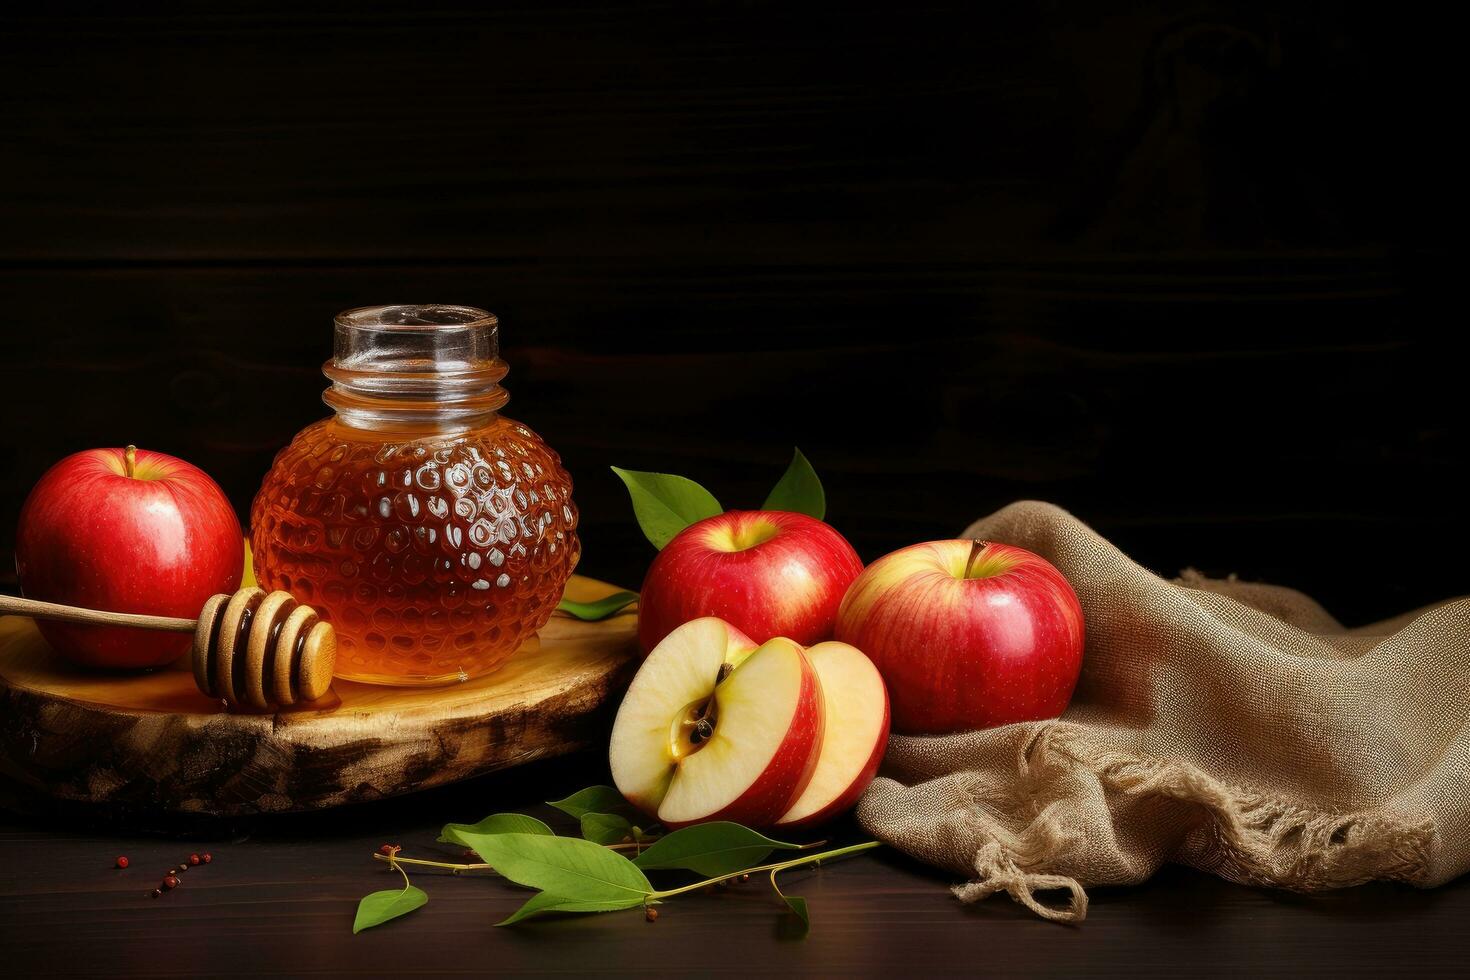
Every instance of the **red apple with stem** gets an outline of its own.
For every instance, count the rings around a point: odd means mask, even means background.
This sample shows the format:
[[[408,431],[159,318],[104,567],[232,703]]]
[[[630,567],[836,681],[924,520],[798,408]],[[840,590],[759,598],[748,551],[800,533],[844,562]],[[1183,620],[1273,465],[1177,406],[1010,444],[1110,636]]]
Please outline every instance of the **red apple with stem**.
[[[129,446],[125,449],[95,449],[77,453],[56,463],[33,488],[22,509],[16,544],[17,575],[25,597],[109,611],[196,618],[208,597],[237,590],[243,571],[243,537],[237,516],[219,486],[200,469],[174,457]],[[144,668],[162,666],[185,654],[192,641],[188,634],[38,621],[43,636],[57,652],[80,663],[107,668]]]
[[[862,570],[862,562],[850,544],[832,526],[804,514],[782,511],[729,511],[698,521],[683,529],[664,546],[648,570],[639,599],[639,640],[646,653],[679,626],[702,616],[716,616],[729,622],[758,643],[781,635],[805,647],[831,637],[841,598]]]
[[[867,653],[882,675],[891,699],[894,730],[904,734],[946,733],[1059,716],[1067,706],[1080,673],[1084,641],[1083,614],[1075,592],[1057,569],[1041,557],[1017,546],[979,541],[953,540],[918,544],[887,555],[869,566],[846,593],[838,615],[836,638]]]

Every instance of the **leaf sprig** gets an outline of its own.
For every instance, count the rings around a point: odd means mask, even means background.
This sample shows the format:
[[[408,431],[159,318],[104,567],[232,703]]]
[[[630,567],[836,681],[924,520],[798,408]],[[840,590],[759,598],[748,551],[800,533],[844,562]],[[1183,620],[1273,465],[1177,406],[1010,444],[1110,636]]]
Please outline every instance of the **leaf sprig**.
[[[403,865],[442,868],[456,874],[468,871],[492,871],[518,885],[536,889],[537,893],[498,925],[511,925],[548,912],[585,913],[647,908],[679,895],[755,873],[768,873],[773,890],[799,924],[799,932],[805,935],[810,923],[805,899],[781,893],[776,877],[781,871],[879,847],[874,841],[762,864],[776,851],[809,851],[824,843],[801,845],[775,840],[733,822],[712,822],[661,833],[632,824],[637,812],[611,787],[597,785],[550,804],[580,821],[583,838],[557,836],[543,822],[522,814],[496,813],[474,824],[447,824],[438,840],[470,848],[484,863],[462,864],[401,857],[397,847],[373,855],[403,875],[405,889],[374,892],[360,901],[353,928],[355,933],[412,912],[427,903],[428,895],[411,884]],[[702,877],[695,882],[662,889],[653,886],[647,872],[690,871]],[[631,860],[622,851],[634,851]]]
[[[626,486],[640,527],[650,543],[660,550],[681,531],[700,520],[722,513],[723,509],[714,496],[697,483],[681,476],[613,468]],[[826,512],[825,494],[820,480],[804,454],[797,448],[786,471],[767,497],[760,509],[768,511],[792,511],[823,520]]]
[[[427,903],[428,895],[411,884],[405,871],[392,860],[396,855],[398,848],[391,848],[388,856],[392,865],[403,877],[404,887],[401,891],[392,889],[373,892],[360,900],[353,924],[353,934],[357,933],[413,911]]]
[[[558,603],[557,610],[583,621],[599,621],[609,618],[638,600],[638,593],[627,591],[620,591],[597,600],[584,602],[564,598]]]

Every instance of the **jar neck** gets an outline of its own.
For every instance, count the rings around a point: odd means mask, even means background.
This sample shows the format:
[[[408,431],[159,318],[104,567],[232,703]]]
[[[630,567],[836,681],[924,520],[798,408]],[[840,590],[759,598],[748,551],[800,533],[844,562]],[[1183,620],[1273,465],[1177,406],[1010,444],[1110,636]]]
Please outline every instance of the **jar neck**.
[[[509,392],[498,383],[508,372],[508,365],[498,359],[470,372],[390,373],[344,369],[329,359],[323,366],[323,373],[333,384],[323,391],[322,401],[332,409],[340,422],[354,428],[373,430],[425,429],[444,434],[483,427],[493,421],[501,408],[509,401]]]
[[[480,427],[491,422],[510,397],[500,383],[509,369],[498,356],[498,322],[494,315],[474,307],[431,304],[356,308],[337,315],[335,323],[334,357],[325,363],[322,371],[332,383],[322,397],[344,425],[367,430],[428,430],[440,435]]]

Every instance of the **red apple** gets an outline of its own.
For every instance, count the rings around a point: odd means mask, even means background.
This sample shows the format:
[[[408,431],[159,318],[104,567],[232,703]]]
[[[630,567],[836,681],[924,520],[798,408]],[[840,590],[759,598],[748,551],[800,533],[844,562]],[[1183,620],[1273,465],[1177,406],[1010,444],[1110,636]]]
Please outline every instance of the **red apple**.
[[[836,637],[868,654],[884,678],[892,704],[894,730],[905,734],[946,733],[1059,716],[1067,706],[1080,672],[1084,641],[1083,613],[1074,591],[1055,566],[1027,550],[1004,544],[954,540],[918,544],[892,553],[871,564],[848,591],[839,610]]]
[[[804,514],[775,511],[729,511],[700,521],[684,529],[662,549],[649,568],[639,598],[639,639],[646,653],[680,625],[703,616],[719,616],[759,643],[781,635],[805,646],[831,637],[841,596],[862,570],[862,563],[851,545],[831,526]]]
[[[888,697],[883,682],[873,663],[859,650],[842,642],[828,641],[805,650],[822,686],[824,713],[824,736],[816,766],[807,788],[775,825],[784,828],[802,828],[820,825],[843,814],[855,804],[873,778],[883,758],[888,739],[890,718]]]
[[[33,488],[22,509],[16,544],[17,573],[24,596],[101,610],[196,618],[208,597],[238,589],[243,569],[243,537],[236,514],[218,485],[197,467],[166,454],[129,448],[81,451],[56,463]],[[147,668],[169,663],[189,650],[191,635],[39,621],[42,635],[57,652],[80,663],[109,668]]]
[[[671,829],[711,820],[730,820],[754,828],[769,827],[790,808],[809,783],[823,738],[823,697],[814,668],[798,644],[780,637],[758,646],[734,626],[707,616],[675,628],[645,659],[619,708],[610,742],[609,758],[614,784],[628,801]]]

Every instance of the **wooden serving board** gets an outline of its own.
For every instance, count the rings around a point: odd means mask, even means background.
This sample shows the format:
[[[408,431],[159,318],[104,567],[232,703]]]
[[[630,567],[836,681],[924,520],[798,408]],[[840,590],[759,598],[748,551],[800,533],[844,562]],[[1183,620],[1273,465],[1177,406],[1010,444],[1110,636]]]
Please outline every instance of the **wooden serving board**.
[[[137,675],[102,674],[77,668],[52,652],[28,617],[0,617],[0,777],[24,796],[98,805],[121,815],[186,814],[228,817],[329,807],[392,796],[587,747],[606,737],[611,710],[636,671],[636,605],[603,622],[585,623],[558,613],[497,672],[463,684],[436,688],[389,688],[337,680],[327,698],[302,708],[270,714],[232,713],[199,692],[187,667]],[[574,575],[565,594],[589,602],[618,590],[612,585]]]

